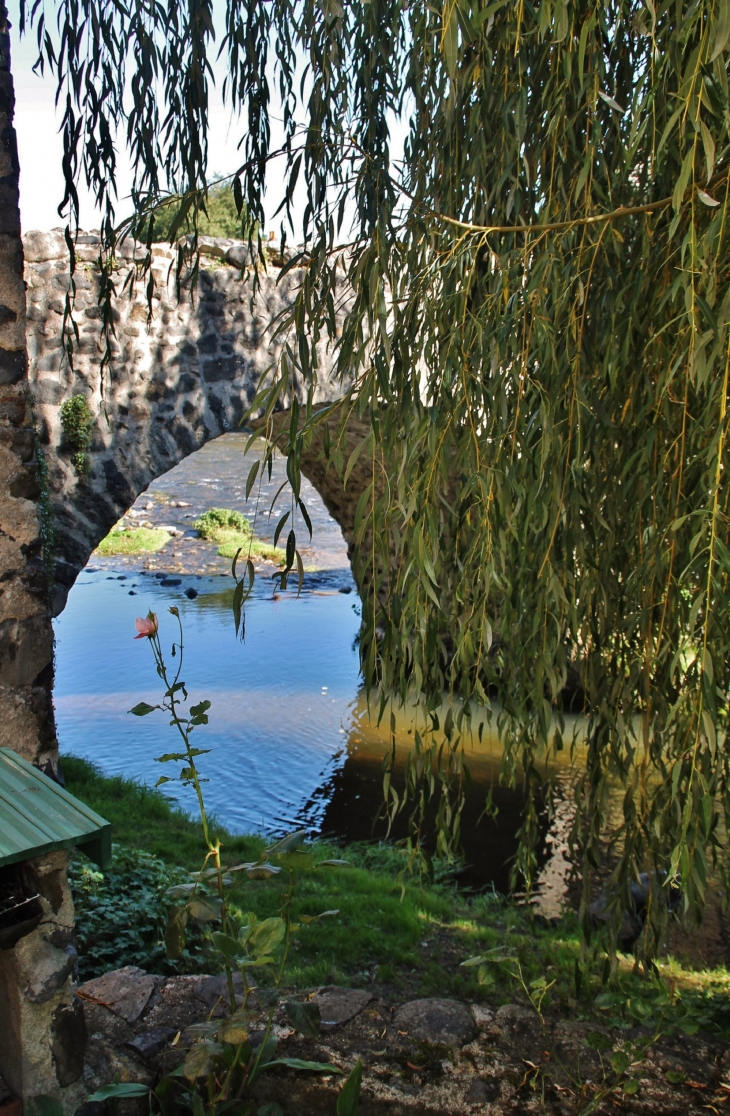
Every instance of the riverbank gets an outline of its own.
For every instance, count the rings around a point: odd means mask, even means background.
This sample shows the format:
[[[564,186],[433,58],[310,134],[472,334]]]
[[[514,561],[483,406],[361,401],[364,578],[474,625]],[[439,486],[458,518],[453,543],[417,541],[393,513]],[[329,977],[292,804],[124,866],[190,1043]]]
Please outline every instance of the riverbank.
[[[358,843],[342,848],[319,840],[310,847],[314,862],[343,857],[350,866],[333,872],[300,872],[295,887],[291,916],[301,924],[283,974],[283,985],[300,990],[331,984],[364,988],[375,997],[403,1000],[427,996],[447,996],[495,1008],[516,1002],[530,1008],[532,996],[545,994],[540,1007],[545,1015],[628,1029],[640,1026],[665,1030],[706,1031],[730,1039],[730,975],[724,967],[695,971],[670,958],[659,963],[655,977],[647,981],[632,972],[632,958],[621,957],[616,982],[605,981],[605,953],[595,939],[585,965],[580,967],[580,928],[574,912],[549,922],[494,893],[472,895],[461,893],[447,876],[430,884],[407,877],[401,853],[391,845]],[[200,932],[183,964],[166,962],[163,942],[166,888],[200,867],[205,851],[198,825],[160,793],[120,777],[107,778],[86,761],[65,756],[64,769],[68,789],[112,822],[117,869],[104,881],[80,855],[74,867],[80,943],[87,946],[82,972],[86,977],[131,963],[155,972],[210,972],[211,955]],[[280,912],[288,882],[275,880],[241,882],[233,891],[233,902],[263,918]],[[266,844],[261,836],[233,836],[214,823],[228,864],[256,858]],[[325,911],[337,912],[308,926],[302,921]],[[481,966],[462,967],[463,962],[478,955],[487,958]]]

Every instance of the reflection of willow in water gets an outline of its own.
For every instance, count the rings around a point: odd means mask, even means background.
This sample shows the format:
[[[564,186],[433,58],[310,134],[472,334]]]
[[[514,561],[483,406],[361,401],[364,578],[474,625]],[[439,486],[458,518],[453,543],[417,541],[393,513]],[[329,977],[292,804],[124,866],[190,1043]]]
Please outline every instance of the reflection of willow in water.
[[[346,840],[364,840],[389,836],[397,840],[407,837],[413,802],[407,803],[394,815],[390,829],[384,814],[384,757],[391,757],[391,780],[399,796],[403,794],[407,761],[413,751],[416,728],[414,708],[386,713],[378,726],[376,713],[370,713],[362,692],[353,710],[345,759],[317,795],[318,804],[325,803],[320,823],[321,833]],[[509,891],[511,865],[516,853],[525,802],[524,780],[517,771],[510,786],[503,779],[503,751],[497,731],[484,711],[472,717],[472,732],[462,735],[460,744],[466,769],[459,835],[464,864],[459,874],[460,883],[473,888],[493,887],[502,892]],[[545,794],[541,800],[535,896],[544,913],[556,913],[569,875],[568,838],[573,817],[572,776],[580,762],[581,721],[571,717],[565,737],[576,736],[576,747],[553,753],[544,764]],[[426,810],[423,829],[427,851],[435,848],[434,825],[438,808],[439,784],[436,780],[436,793]],[[449,747],[443,730],[430,734],[437,746]],[[304,818],[316,806],[313,800],[303,814]]]

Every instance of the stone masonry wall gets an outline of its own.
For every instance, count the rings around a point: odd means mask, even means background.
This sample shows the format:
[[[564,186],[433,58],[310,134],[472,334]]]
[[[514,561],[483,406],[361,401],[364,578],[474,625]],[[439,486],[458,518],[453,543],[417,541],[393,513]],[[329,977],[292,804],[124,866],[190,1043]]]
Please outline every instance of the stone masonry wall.
[[[38,476],[25,344],[25,295],[18,201],[19,169],[13,120],[14,94],[10,68],[9,26],[6,7],[0,3],[0,745],[13,749],[51,774],[56,770],[57,753],[51,702],[53,643],[47,579],[41,556]],[[85,1042],[84,1016],[70,980],[76,957],[73,941],[73,907],[66,877],[67,854],[54,853],[0,869],[4,895],[18,895],[21,886],[38,895],[40,924],[10,948],[0,948],[0,1071],[8,1086],[23,1098],[44,1093],[62,1097],[66,1111],[74,1111],[85,1092],[80,1084]]]
[[[46,579],[42,561],[33,421],[28,388],[25,337],[25,290],[23,280],[23,258],[18,207],[18,159],[12,119],[14,103],[12,80],[9,69],[9,39],[4,8],[0,7],[1,28],[0,53],[0,745],[19,749],[30,760],[44,765],[55,758],[55,740],[50,702],[52,675],[52,634],[46,592]]]
[[[79,333],[72,369],[63,350],[61,334],[65,298],[69,285],[68,252],[60,229],[48,233],[30,232],[24,236],[29,368],[38,428],[49,470],[50,491],[56,534],[56,586],[53,612],[61,611],[69,588],[96,545],[151,481],[225,430],[236,429],[264,373],[279,353],[284,340],[271,341],[271,324],[293,298],[300,278],[295,269],[277,283],[274,270],[264,281],[252,312],[250,281],[246,281],[246,246],[238,242],[205,238],[203,264],[197,291],[176,296],[173,252],[165,245],[154,246],[152,270],[157,284],[150,323],[144,283],[137,283],[132,297],[121,287],[145,249],[131,240],[122,245],[114,277],[117,287],[112,365],[105,373],[102,393],[98,255],[98,238],[92,234],[78,237],[75,312]],[[88,477],[77,477],[63,439],[59,409],[64,400],[83,393],[96,417]],[[342,392],[341,384],[332,382],[323,347],[317,401],[336,399]],[[281,406],[288,407],[289,399],[282,395]]]

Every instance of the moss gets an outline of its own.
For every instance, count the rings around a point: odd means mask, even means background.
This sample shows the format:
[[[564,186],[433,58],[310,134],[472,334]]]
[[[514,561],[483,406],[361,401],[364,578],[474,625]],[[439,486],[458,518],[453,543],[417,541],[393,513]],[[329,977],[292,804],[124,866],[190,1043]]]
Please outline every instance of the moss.
[[[77,394],[63,402],[60,409],[60,416],[65,445],[71,452],[71,462],[78,476],[85,476],[89,469],[89,463],[88,452],[91,446],[94,421],[94,416],[84,395]]]
[[[254,536],[249,523],[245,516],[235,510],[222,508],[211,508],[192,524],[202,538],[217,543],[219,556],[232,559],[240,548],[244,556],[258,557],[281,566],[285,566],[285,552],[282,548],[273,546]]]
[[[36,472],[39,488],[39,496],[38,500],[43,563],[46,574],[47,589],[49,597],[53,589],[55,578],[55,561],[56,543],[54,519],[50,496],[48,469],[47,460],[36,431],[34,436],[36,467]]]
[[[171,536],[167,531],[140,527],[126,530],[113,529],[100,543],[94,552],[97,556],[132,555],[157,552],[170,540]]]

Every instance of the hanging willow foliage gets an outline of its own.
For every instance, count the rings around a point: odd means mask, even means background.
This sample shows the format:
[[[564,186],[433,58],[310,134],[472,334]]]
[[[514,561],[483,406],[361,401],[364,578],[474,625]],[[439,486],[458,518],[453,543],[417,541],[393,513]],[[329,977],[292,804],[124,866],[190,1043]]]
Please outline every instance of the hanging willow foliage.
[[[227,98],[241,115],[242,155],[233,190],[261,228],[266,175],[286,184],[285,216],[300,175],[307,189],[304,248],[290,262],[302,267],[302,292],[280,328],[288,343],[256,402],[261,410],[299,382],[307,386],[286,441],[296,498],[301,451],[322,433],[333,467],[348,468],[343,425],[351,411],[370,423],[360,462],[370,459],[373,479],[359,503],[359,574],[364,583],[362,655],[365,677],[384,695],[416,696],[431,710],[442,694],[493,705],[505,740],[507,774],[521,768],[530,792],[518,867],[528,879],[533,871],[542,762],[568,735],[560,709],[567,679],[579,677],[587,715],[587,761],[576,791],[575,835],[584,868],[584,908],[605,848],[610,784],[625,788],[613,872],[617,908],[641,870],[680,877],[686,904],[701,909],[712,856],[725,868],[730,779],[725,735],[730,677],[727,402],[730,349],[728,78],[730,0],[444,0],[428,5],[399,0],[228,0],[219,49],[210,0],[53,0],[61,39],[47,33],[42,0],[32,10],[41,53],[58,75],[65,117],[67,202],[75,206],[74,180],[83,170],[105,211],[109,252],[115,240],[113,131],[124,124],[136,169],[135,204],[139,222],[170,192],[179,194],[181,220],[193,220],[205,201],[207,106],[213,51],[225,58]],[[311,402],[322,339],[328,339],[347,392],[341,405],[316,411]],[[403,162],[392,164],[389,126],[397,115],[409,122]],[[283,114],[285,144],[271,149],[269,114]],[[342,325],[335,321],[345,275],[351,296]],[[460,769],[458,735],[443,778]]]

